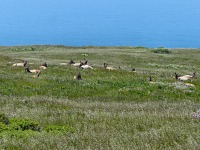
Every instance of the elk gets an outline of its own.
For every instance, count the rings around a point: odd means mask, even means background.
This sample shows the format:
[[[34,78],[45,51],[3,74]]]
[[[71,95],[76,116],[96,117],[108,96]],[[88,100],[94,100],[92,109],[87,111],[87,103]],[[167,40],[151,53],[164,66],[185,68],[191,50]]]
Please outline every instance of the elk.
[[[195,72],[191,75],[183,75],[191,79],[192,78],[196,76],[196,72]]]
[[[185,85],[191,87],[195,88],[195,85],[190,83],[185,83]]]
[[[45,62],[38,67],[41,69],[46,69],[47,67],[47,63]]]
[[[85,69],[93,69],[93,67],[89,65],[83,65],[81,66],[80,67],[80,68]]]
[[[88,62],[84,57],[84,60],[83,65],[87,65],[87,61]]]
[[[131,72],[136,72],[136,70],[137,69],[133,68],[132,67]]]
[[[28,62],[25,60],[26,61],[22,60],[22,63],[16,63],[11,66],[17,66],[26,67]]]
[[[189,80],[195,76],[196,74],[194,71],[193,75],[187,75],[179,76],[175,71],[175,79],[177,80],[184,81]]]
[[[80,63],[76,63],[72,60],[70,58],[70,62],[68,64],[75,67],[81,67],[83,65],[87,65],[87,61],[88,62],[84,57],[84,62],[80,61]],[[65,63],[61,63],[61,65],[65,65]],[[86,66],[86,68],[87,68],[87,67]]]
[[[108,63],[104,63],[104,68],[110,70],[117,70],[117,69],[112,67],[108,67]]]
[[[32,69],[30,70],[28,66],[27,68],[26,66],[25,71],[29,73],[33,73],[37,74],[41,72],[41,71],[36,69]]]
[[[93,69],[93,67],[87,64],[87,62],[84,58],[85,62],[80,61],[80,66],[79,67],[83,69]]]
[[[75,67],[80,67],[81,62],[80,60],[80,63],[76,63],[72,60],[69,61],[71,62],[67,63]]]
[[[152,76],[150,76],[146,79],[148,79],[149,83],[156,83],[152,81]]]
[[[80,72],[75,76],[74,75],[74,79],[78,80],[82,80],[82,78]]]
[[[38,78],[40,76],[41,72],[41,71],[32,76],[34,78]]]
[[[71,64],[69,65],[74,64],[76,63],[74,61],[70,59],[69,63],[67,64]]]

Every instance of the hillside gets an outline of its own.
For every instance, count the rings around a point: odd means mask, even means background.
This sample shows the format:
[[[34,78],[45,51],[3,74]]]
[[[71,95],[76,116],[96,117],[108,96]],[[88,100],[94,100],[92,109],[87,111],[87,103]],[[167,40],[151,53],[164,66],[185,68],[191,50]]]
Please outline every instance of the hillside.
[[[200,49],[174,49],[158,48],[154,49],[142,47],[74,47],[43,45],[36,46],[26,46],[0,47],[0,106],[0,127],[1,149],[108,149],[165,149],[169,148],[174,149],[180,148],[193,149],[197,149],[200,144],[200,138],[199,117],[192,117],[200,108],[200,81],[199,77],[200,67]],[[35,74],[25,72],[25,67],[15,66],[11,65],[22,62],[22,60],[27,60],[27,66],[31,69],[40,69],[41,72],[38,77],[32,78]],[[67,64],[71,60],[77,63],[87,60],[93,69],[83,69]],[[179,75],[191,75],[195,72],[195,76],[186,81],[180,81],[175,79],[175,72]],[[45,61],[48,65],[47,69],[41,69],[38,67]],[[109,70],[103,67],[105,62],[110,67],[116,68],[114,70]],[[74,75],[81,74],[82,80],[75,80]]]

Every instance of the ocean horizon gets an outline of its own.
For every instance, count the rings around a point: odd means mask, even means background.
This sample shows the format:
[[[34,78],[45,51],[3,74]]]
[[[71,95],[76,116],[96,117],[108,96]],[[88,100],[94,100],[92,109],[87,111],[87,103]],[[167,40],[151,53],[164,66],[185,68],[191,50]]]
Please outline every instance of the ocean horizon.
[[[142,46],[150,48],[162,47],[171,48],[200,48],[200,23],[198,20],[200,17],[199,5],[200,1],[194,0],[187,1],[177,0],[160,1],[156,0],[143,1],[129,0],[122,1],[116,0],[105,0],[97,1],[87,0],[83,1],[79,0],[59,0],[55,1],[39,0],[29,0],[31,1],[21,0],[17,1],[13,0],[2,1],[0,12],[0,46],[7,46],[38,45],[54,45],[77,46],[132,46],[130,47]]]

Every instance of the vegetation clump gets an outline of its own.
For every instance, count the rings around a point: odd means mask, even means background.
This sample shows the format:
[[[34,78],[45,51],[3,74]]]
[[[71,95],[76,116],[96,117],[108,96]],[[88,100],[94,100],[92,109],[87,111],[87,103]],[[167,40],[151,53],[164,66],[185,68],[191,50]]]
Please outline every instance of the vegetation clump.
[[[20,119],[16,118],[12,118],[8,121],[10,121],[9,125],[9,129],[14,130],[23,130],[21,131],[27,130],[40,131],[41,129],[41,127],[40,127],[38,122],[29,120],[27,119]]]
[[[6,124],[7,125],[9,121],[7,117],[6,117],[4,113],[0,113],[0,123]]]
[[[73,128],[66,125],[62,126],[63,125],[48,125],[48,126],[44,128],[44,132],[45,131],[49,133],[59,133],[63,134],[69,132],[74,132],[74,129]]]
[[[20,130],[22,131],[27,130],[40,131],[41,129],[41,127],[40,127],[38,122],[29,120],[29,119],[12,118],[8,119],[10,118],[6,117],[4,113],[0,113],[0,130],[1,132],[7,130]]]
[[[153,49],[152,52],[160,54],[170,54],[171,52],[169,49],[165,48],[160,47],[162,48]]]
[[[3,123],[1,121],[0,124],[0,133],[4,131],[8,130],[7,126]]]
[[[14,131],[12,132],[19,131],[28,131],[26,130],[32,131],[36,131],[41,132],[39,131],[44,131],[48,133],[52,133],[63,134],[69,132],[74,132],[73,128],[65,125],[64,126],[60,125],[47,125],[43,130],[37,121],[33,121],[28,119],[14,118],[12,118],[8,119],[3,112],[2,114],[1,112],[0,117],[0,133],[4,132],[5,131]]]

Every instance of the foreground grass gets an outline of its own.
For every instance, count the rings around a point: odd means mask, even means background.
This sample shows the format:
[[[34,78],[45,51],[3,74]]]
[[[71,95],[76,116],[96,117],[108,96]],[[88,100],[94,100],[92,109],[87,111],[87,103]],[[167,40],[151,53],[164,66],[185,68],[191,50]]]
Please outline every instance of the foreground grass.
[[[199,108],[199,104],[188,101],[172,103],[168,103],[167,101],[159,102],[144,102],[140,103],[130,102],[105,102],[77,101],[65,99],[53,99],[44,97],[14,98],[3,97],[1,100],[1,111],[5,112],[9,118],[13,117],[18,118],[28,118],[38,122],[41,128],[41,132],[28,130],[29,131],[16,131],[11,133],[6,131],[0,133],[1,141],[1,148],[9,148],[14,147],[24,149],[65,149],[69,148],[84,149],[97,149],[101,148],[106,149],[168,149],[184,148],[189,149],[198,149],[200,139],[199,120],[193,119],[192,115],[195,110]],[[72,132],[45,132],[44,128],[49,125],[67,126],[75,130]]]
[[[150,49],[139,47],[79,47],[49,46],[26,46],[22,47],[0,47],[0,84],[0,106],[1,104],[0,112],[4,113],[11,123],[7,125],[2,125],[2,129],[0,129],[0,148],[3,149],[184,149],[199,149],[200,134],[199,119],[192,118],[192,114],[199,109],[200,81],[198,77],[199,65],[200,51],[196,49],[171,49],[169,54],[159,54]],[[46,61],[49,66],[47,70],[43,70],[40,77],[35,79],[31,77],[32,75],[25,73],[23,68],[19,68],[11,67],[12,63],[18,62],[21,59],[25,59],[32,63],[29,68],[36,68],[40,64]],[[89,64],[93,64],[95,70],[82,70],[75,68],[60,65],[61,62],[67,62],[71,59],[78,61],[82,60],[87,57]],[[23,119],[36,122],[40,129],[37,131],[31,130],[13,129],[12,125],[13,119],[22,125]],[[182,74],[192,74],[196,70],[197,77],[188,82],[194,84],[195,87],[186,86],[184,83],[175,81],[173,77],[175,72]],[[123,70],[110,71],[103,69],[103,63],[105,62],[117,68],[120,66]],[[83,80],[79,81],[74,80],[73,77],[77,72],[81,72]],[[152,84],[146,81],[150,74],[153,78],[154,83]],[[130,72],[132,68],[136,68],[136,72]]]

